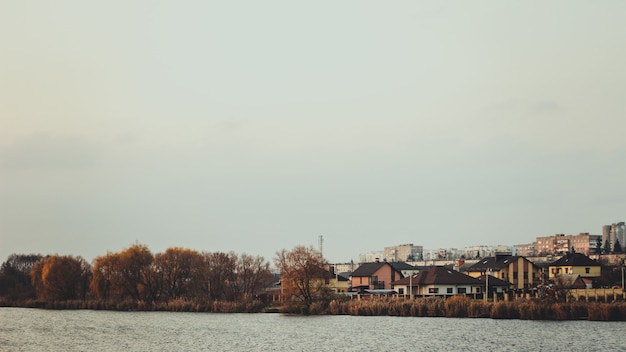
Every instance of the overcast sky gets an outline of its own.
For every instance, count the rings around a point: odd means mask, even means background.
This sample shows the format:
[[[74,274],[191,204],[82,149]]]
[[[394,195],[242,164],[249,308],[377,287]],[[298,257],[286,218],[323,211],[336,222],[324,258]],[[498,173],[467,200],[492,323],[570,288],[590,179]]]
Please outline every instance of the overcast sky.
[[[302,244],[317,246],[318,236],[324,235],[324,255],[332,262],[358,261],[358,254],[408,242],[428,248],[530,243],[538,236],[587,232],[600,235],[602,225],[626,220],[626,20],[626,2],[620,1],[261,1],[22,1],[0,2],[0,263],[11,253],[73,254],[89,259],[142,242],[156,253],[175,245],[203,251],[233,251],[273,258],[277,250]]]

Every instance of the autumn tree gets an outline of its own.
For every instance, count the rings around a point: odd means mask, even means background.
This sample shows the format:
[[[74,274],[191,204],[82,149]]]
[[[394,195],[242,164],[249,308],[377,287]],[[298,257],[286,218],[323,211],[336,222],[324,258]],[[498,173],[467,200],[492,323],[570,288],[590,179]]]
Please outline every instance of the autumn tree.
[[[258,292],[272,283],[274,278],[269,268],[269,263],[265,261],[263,257],[244,254],[241,254],[237,260],[235,271],[235,279],[231,284],[231,289],[234,299],[248,299]]]
[[[193,288],[194,273],[202,267],[203,263],[203,258],[202,254],[196,251],[177,247],[169,248],[163,253],[156,254],[154,258],[152,275],[154,280],[160,280],[159,286],[164,300],[169,300],[183,298],[190,298]]]
[[[151,276],[153,256],[149,249],[144,245],[136,244],[118,253],[109,253],[103,257],[98,257],[94,260],[93,275],[91,286],[93,292],[100,298],[130,299],[139,301],[142,300],[152,300],[155,294],[154,289],[148,280]]]
[[[237,256],[232,252],[228,253],[220,252],[215,252],[211,253],[204,253],[204,266],[205,270],[204,275],[206,285],[207,283],[208,298],[212,300],[232,300],[232,293],[230,290],[230,285],[235,279],[235,271],[237,260]]]
[[[113,298],[118,298],[122,296],[120,287],[116,285],[119,278],[117,271],[119,256],[113,253],[107,253],[106,255],[97,257],[94,260],[94,264],[92,270],[92,277],[90,285],[91,292],[98,298],[106,300]]]
[[[41,260],[43,256],[39,254],[11,254],[0,268],[0,295],[10,300],[31,299],[36,297],[36,293],[31,281],[30,273],[37,262]]]
[[[85,283],[90,275],[90,265],[81,257],[52,255],[36,263],[30,273],[31,280],[39,299],[49,301],[64,300],[68,300],[80,298],[85,298],[86,292],[86,287]]]
[[[322,257],[320,252],[311,247],[299,246],[290,251],[284,249],[276,253],[275,264],[280,271],[283,294],[287,297],[300,301],[307,305],[309,305],[318,298],[326,296],[328,292],[327,287],[327,283],[330,278],[330,274],[328,270],[328,264]]]

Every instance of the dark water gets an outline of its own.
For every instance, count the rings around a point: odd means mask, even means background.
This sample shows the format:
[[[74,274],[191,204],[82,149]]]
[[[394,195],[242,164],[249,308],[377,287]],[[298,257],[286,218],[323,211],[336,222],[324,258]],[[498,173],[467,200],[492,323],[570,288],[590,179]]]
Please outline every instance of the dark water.
[[[14,308],[0,308],[0,351],[416,351],[542,351],[557,350],[580,351],[626,351],[626,323],[577,321],[553,322],[509,320],[433,318],[328,316],[303,317],[274,314],[219,314],[201,313],[78,311],[60,311]]]

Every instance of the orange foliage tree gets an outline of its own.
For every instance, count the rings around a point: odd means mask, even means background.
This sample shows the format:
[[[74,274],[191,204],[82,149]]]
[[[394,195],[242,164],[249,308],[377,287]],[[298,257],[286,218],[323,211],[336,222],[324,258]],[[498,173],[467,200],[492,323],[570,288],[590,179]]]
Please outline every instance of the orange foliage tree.
[[[153,299],[154,291],[148,280],[151,276],[153,256],[147,246],[136,244],[118,253],[108,253],[104,256],[94,258],[93,275],[90,286],[93,292],[98,298],[105,299],[129,299],[138,301],[149,300]]]
[[[289,251],[284,249],[276,253],[275,262],[276,267],[280,270],[282,290],[285,297],[297,300],[309,305],[314,301],[320,298],[326,297],[328,293],[327,283],[330,278],[330,274],[328,270],[328,264],[323,258],[320,252],[311,247],[297,246],[293,250]]]
[[[80,298],[84,299],[87,291],[85,283],[89,280],[90,272],[90,265],[81,257],[52,255],[37,262],[34,266],[30,274],[33,286],[34,286],[39,299],[48,301],[65,300]]]

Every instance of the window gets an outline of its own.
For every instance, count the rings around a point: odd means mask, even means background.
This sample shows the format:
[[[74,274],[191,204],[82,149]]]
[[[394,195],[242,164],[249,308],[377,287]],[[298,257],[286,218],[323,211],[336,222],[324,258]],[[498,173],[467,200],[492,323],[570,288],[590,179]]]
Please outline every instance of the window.
[[[556,274],[556,268],[552,268],[551,270],[552,274]]]
[[[438,288],[429,288],[429,293],[432,294],[437,294],[438,292]]]
[[[527,281],[528,277],[528,272],[524,272],[523,275],[525,280],[526,279]]]
[[[398,290],[398,294],[401,295],[405,294],[404,293],[404,288],[399,288]]]
[[[501,279],[504,279],[505,277],[505,275],[503,271],[501,274]]]
[[[565,272],[567,275],[568,271],[569,268],[565,268]]]
[[[459,294],[465,294],[467,291],[468,290],[464,287],[460,287],[462,288],[458,288],[457,290]]]
[[[588,274],[590,273],[590,268],[588,267],[585,268],[585,273]]]
[[[453,288],[447,288],[447,294],[452,294],[453,292]]]
[[[476,293],[481,293],[481,287],[476,287]]]
[[[518,278],[518,272],[514,272],[513,275],[513,279],[517,280]]]

